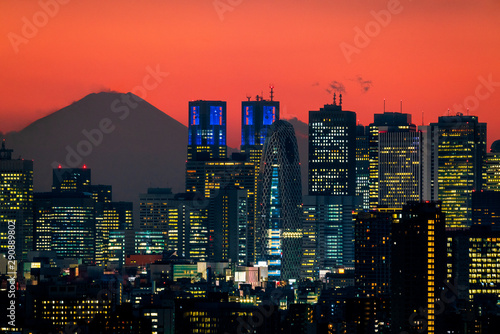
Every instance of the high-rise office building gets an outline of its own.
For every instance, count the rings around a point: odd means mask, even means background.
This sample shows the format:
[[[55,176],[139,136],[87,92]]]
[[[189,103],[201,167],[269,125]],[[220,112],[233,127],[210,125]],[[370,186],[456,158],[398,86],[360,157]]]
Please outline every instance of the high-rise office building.
[[[363,200],[363,210],[369,210],[370,206],[369,205],[369,163],[369,144],[368,127],[361,125],[356,125],[356,130],[356,196],[362,196]]]
[[[198,261],[207,261],[209,254],[208,247],[210,235],[208,215],[210,202],[197,197],[195,193],[190,193],[172,194],[171,189],[165,188],[149,188],[147,194],[140,194],[140,227],[142,231],[150,231],[162,233],[166,235],[167,241],[165,250],[177,252],[178,256],[192,259]]]
[[[50,251],[55,251],[59,257],[68,258],[75,258],[82,259],[83,263],[87,264],[91,264],[95,262],[96,222],[96,204],[90,194],[76,193],[35,193],[34,213],[35,239],[35,247],[37,251],[45,250]]]
[[[500,140],[496,140],[491,146],[491,150],[486,155],[486,159],[484,163],[484,168],[486,173],[485,182],[483,189],[490,191],[500,191]]]
[[[208,202],[210,198],[218,196],[221,190],[226,187],[231,186],[246,190],[248,198],[247,209],[247,225],[246,229],[247,233],[247,261],[254,261],[254,233],[256,217],[256,204],[257,198],[256,194],[257,190],[257,185],[256,172],[258,169],[258,164],[240,159],[242,155],[236,154],[232,154],[235,159],[223,161],[188,161],[186,164],[186,191],[190,193],[196,193],[200,202]]]
[[[361,196],[305,196],[303,202],[304,220],[303,224],[304,242],[304,249],[302,262],[303,276],[310,278],[319,278],[319,270],[325,270],[334,271],[339,268],[348,269],[354,269],[354,212],[362,210],[363,200]]]
[[[264,144],[271,126],[274,122],[280,119],[280,108],[279,101],[267,100],[262,99],[262,97],[257,97],[256,101],[242,101],[242,118],[241,116],[242,127],[241,152],[247,155],[247,161],[260,163],[260,161]]]
[[[227,158],[226,131],[226,101],[205,101],[199,100],[189,102],[188,141],[188,160],[200,161],[213,160],[223,160]]]
[[[343,195],[354,196],[356,192],[356,113],[351,111],[342,110],[342,101],[340,95],[340,103],[338,106],[335,101],[333,105],[326,105],[318,111],[309,111],[309,152],[308,195]]]
[[[273,101],[273,88],[271,85],[271,95],[270,100],[266,100],[261,96],[257,95],[255,101],[248,100],[242,102],[241,117],[242,136],[241,143],[241,152],[247,162],[253,164],[254,168],[253,173],[253,190],[243,188],[248,190],[248,206],[249,224],[247,229],[248,241],[247,245],[248,261],[255,261],[255,254],[259,252],[255,250],[254,231],[259,229],[254,225],[259,224],[259,210],[257,193],[258,189],[258,179],[260,172],[260,162],[264,145],[272,124],[276,121],[280,119],[280,106],[279,101]]]
[[[447,232],[449,254],[448,255],[448,270],[449,280],[455,284],[457,297],[463,299],[473,302],[476,295],[485,295],[498,296],[500,293],[500,255],[498,251],[500,248],[500,231],[492,231],[491,226],[482,226],[474,225],[470,228],[462,229],[455,229]]]
[[[372,209],[378,207],[379,193],[379,127],[384,126],[390,127],[386,130],[391,132],[398,131],[415,131],[415,125],[411,124],[411,115],[404,113],[385,112],[382,114],[374,114],[374,122],[369,125],[369,154],[370,196],[370,208]]]
[[[401,208],[378,208],[368,212],[359,212],[356,218],[355,235],[355,275],[357,292],[360,297],[389,297],[391,292],[391,258],[392,236],[392,225],[398,223],[401,216]]]
[[[274,123],[265,144],[261,161],[259,194],[260,204],[260,227],[256,234],[256,242],[260,251],[257,257],[268,261],[268,272],[271,280],[298,278],[300,274],[302,235],[302,195],[299,154],[294,129],[290,123],[281,120]]]
[[[421,133],[407,129],[402,130],[398,127],[379,126],[378,143],[379,141],[378,156],[378,205],[391,208],[400,208],[409,201],[421,201]]]
[[[438,118],[438,123],[430,124],[439,128],[438,159],[438,196],[442,204],[443,211],[446,215],[446,221],[447,227],[466,227],[471,225],[471,192],[481,190],[483,183],[483,161],[486,155],[486,123],[479,123],[477,116],[465,116],[458,114],[454,116],[443,116]]]
[[[56,193],[78,192],[79,193],[85,192],[92,193],[91,184],[91,169],[85,165],[81,168],[63,168],[61,167],[53,169],[53,180],[52,191]]]
[[[20,261],[25,260],[29,251],[33,250],[33,218],[32,214],[33,202],[33,160],[12,159],[13,150],[5,148],[5,140],[3,140],[0,152],[0,253],[6,254],[9,250],[9,236],[14,230],[15,234],[15,260]]]
[[[402,208],[400,221],[392,223],[391,276],[391,302],[392,330],[394,334],[403,331],[411,332],[443,333],[441,315],[436,309],[436,301],[440,296],[446,282],[446,241],[444,216],[439,202],[410,202]],[[426,310],[418,313],[419,307]],[[409,321],[411,316],[416,321]]]
[[[209,243],[209,261],[213,262],[230,261],[239,265],[246,265],[250,261],[248,257],[247,244],[248,237],[247,226],[247,213],[248,201],[247,190],[232,186],[227,186],[219,191],[216,196],[210,199],[209,224],[209,230],[210,234]]]
[[[96,203],[96,228],[95,251],[96,265],[103,265],[108,262],[111,253],[110,248],[110,232],[116,230],[133,230],[133,202],[105,202],[105,203]]]

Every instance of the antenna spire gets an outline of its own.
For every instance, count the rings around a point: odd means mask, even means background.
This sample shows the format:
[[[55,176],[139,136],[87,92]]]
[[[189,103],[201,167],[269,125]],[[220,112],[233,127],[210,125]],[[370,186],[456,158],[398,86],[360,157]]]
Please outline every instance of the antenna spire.
[[[333,96],[333,105],[336,105],[336,93],[334,93]]]
[[[339,99],[339,106],[342,106],[342,95],[340,92]]]
[[[385,105],[386,101],[384,97],[383,106],[383,111],[385,114]]]
[[[274,94],[273,89],[274,91],[274,85],[271,84],[270,87],[270,100],[273,101],[273,96],[274,98],[273,92]]]
[[[402,105],[403,103],[401,99],[400,104],[400,113],[402,113]]]

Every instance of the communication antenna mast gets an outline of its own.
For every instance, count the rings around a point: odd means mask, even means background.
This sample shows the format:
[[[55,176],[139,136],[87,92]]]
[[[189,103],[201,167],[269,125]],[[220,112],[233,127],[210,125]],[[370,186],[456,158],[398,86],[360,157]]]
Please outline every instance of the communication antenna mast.
[[[383,106],[383,111],[385,114],[385,107],[386,101],[384,97]]]
[[[400,113],[402,113],[402,105],[403,103],[401,99],[400,104]]]
[[[336,105],[336,93],[334,93],[333,96],[333,105]]]
[[[249,102],[251,100],[251,96],[247,94],[246,97]]]
[[[273,95],[274,85],[272,84],[270,84],[270,100],[273,101],[274,93]]]

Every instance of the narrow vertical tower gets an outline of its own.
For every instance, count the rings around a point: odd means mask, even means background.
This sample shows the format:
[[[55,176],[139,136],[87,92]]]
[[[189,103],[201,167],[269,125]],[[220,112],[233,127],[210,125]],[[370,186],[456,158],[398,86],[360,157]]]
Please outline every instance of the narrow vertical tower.
[[[302,197],[300,163],[297,143],[293,126],[285,121],[276,121],[271,128],[271,132],[265,143],[260,168],[260,184],[259,188],[260,208],[260,225],[256,242],[261,254],[260,258],[267,261],[269,268],[269,280],[286,280],[294,278],[299,278],[302,252]]]

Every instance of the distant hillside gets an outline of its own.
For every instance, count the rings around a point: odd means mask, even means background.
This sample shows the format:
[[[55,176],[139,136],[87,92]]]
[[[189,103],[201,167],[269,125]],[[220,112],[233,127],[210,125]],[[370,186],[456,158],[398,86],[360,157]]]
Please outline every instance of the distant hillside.
[[[14,149],[14,156],[34,160],[34,191],[48,191],[52,183],[52,169],[60,164],[64,167],[80,167],[85,164],[92,169],[92,184],[111,184],[113,188],[114,200],[137,201],[139,193],[144,192],[148,186],[160,187],[167,186],[178,192],[183,191],[187,141],[187,128],[177,121],[145,101],[132,94],[110,93],[89,94],[82,99],[31,124],[20,132],[7,134],[7,146]]]

